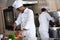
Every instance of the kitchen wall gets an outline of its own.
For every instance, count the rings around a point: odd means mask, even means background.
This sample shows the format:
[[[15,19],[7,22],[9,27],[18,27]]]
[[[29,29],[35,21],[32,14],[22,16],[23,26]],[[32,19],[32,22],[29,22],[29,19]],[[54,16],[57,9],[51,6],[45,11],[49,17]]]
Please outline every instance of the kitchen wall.
[[[3,28],[3,22],[1,16],[2,18],[2,12],[0,9],[0,33],[4,31],[2,30]],[[1,9],[1,6],[0,8]]]
[[[40,13],[41,6],[47,6],[51,9],[49,10],[52,11],[60,10],[60,6],[59,3],[60,5],[60,0],[37,0],[38,2],[39,3],[33,6],[34,13]],[[6,6],[8,6],[13,5],[11,4],[15,1],[13,0],[5,0],[6,3],[7,1]],[[37,1],[35,0],[23,0],[26,1]],[[2,2],[3,2],[3,1],[2,0]]]
[[[8,7],[8,6],[12,5],[15,0],[7,0],[7,2],[6,6]]]
[[[48,11],[55,11],[60,10],[60,6],[59,3],[60,5],[60,0],[37,0],[38,2],[38,4],[33,6],[34,12],[39,14],[41,11],[42,10],[40,10],[42,6],[46,6],[49,7],[50,10]]]
[[[57,11],[56,0],[46,0],[47,2],[47,4],[50,9],[50,11]]]
[[[6,4],[7,0],[0,0],[0,33],[3,33],[4,30],[3,30],[5,27],[4,20],[3,9],[6,8]]]
[[[56,0],[56,4],[57,10],[59,10],[60,12],[60,0]]]
[[[41,11],[42,10],[40,10],[42,6],[47,6],[46,0],[38,0],[38,3],[35,5],[33,7],[34,12],[39,14]]]
[[[3,33],[4,23],[3,11],[1,5],[0,7],[0,33]]]

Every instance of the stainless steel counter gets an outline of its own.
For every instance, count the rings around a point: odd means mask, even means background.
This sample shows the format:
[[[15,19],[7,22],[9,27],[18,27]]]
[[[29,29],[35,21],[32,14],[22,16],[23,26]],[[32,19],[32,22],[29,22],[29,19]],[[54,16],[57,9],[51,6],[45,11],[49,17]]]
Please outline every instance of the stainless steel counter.
[[[51,30],[55,30],[60,29],[60,27],[50,27]]]
[[[49,32],[49,36],[52,38],[60,38],[60,27],[50,27]]]

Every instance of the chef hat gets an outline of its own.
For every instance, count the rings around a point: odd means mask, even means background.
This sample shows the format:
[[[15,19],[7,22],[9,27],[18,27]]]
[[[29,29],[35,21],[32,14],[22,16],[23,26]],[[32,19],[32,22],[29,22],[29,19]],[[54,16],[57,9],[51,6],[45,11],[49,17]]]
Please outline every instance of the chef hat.
[[[22,6],[23,6],[23,1],[21,0],[16,0],[13,4],[12,6],[17,9],[18,8]]]
[[[49,10],[49,7],[45,6],[41,6],[43,7],[40,9],[45,8],[47,10]]]

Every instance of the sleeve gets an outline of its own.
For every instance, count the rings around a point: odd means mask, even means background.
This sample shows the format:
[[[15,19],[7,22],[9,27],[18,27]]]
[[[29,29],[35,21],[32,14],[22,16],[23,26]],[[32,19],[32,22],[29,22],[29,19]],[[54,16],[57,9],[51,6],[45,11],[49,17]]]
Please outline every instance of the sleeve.
[[[32,17],[34,17],[33,12],[31,9],[28,13],[28,17],[26,23],[24,27],[24,29],[29,29],[31,24],[32,27],[31,21],[33,23],[34,18]]]
[[[20,13],[16,21],[15,22],[17,25],[17,27],[20,23],[21,25],[21,15]]]
[[[50,22],[50,19],[53,23],[54,22],[54,18],[52,17],[47,13],[46,12],[47,18]]]

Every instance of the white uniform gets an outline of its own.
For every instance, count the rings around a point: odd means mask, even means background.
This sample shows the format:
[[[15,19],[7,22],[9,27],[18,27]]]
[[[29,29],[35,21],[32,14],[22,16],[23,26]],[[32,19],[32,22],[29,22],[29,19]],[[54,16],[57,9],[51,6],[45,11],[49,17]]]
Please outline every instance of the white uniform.
[[[36,31],[34,22],[34,18],[33,11],[27,8],[24,10],[24,13],[20,13],[16,21],[15,21],[17,25],[21,24],[21,28],[23,29],[27,29],[28,30],[24,32],[23,35],[27,36],[26,37],[22,39],[25,40],[37,40],[36,35]]]
[[[39,31],[40,35],[42,40],[49,40],[49,36],[48,32],[49,26],[49,22],[51,19],[54,23],[54,19],[46,12],[42,12],[39,16],[39,24],[40,22]]]

